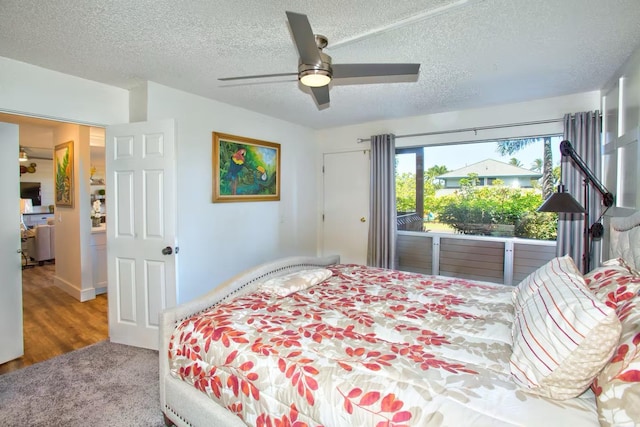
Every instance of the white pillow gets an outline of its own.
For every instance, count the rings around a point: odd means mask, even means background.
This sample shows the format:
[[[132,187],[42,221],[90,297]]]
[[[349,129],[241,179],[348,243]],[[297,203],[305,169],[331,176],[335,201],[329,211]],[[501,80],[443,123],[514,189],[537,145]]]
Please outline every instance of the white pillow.
[[[612,356],[620,336],[621,326],[615,311],[596,298],[586,286],[582,277],[570,272],[568,276],[561,271],[560,274],[546,274],[545,281],[538,281],[536,289],[515,311],[512,331],[513,347],[510,361],[512,377],[518,384],[532,393],[557,399],[565,399],[576,397],[588,388],[594,379]]]
[[[317,268],[315,269],[311,269],[303,270],[272,278],[265,281],[260,285],[260,289],[266,292],[275,294],[282,297],[286,296],[292,293],[300,291],[324,281],[332,275],[332,271],[324,268]]]
[[[554,258],[538,269],[530,274],[515,287],[512,294],[512,301],[516,311],[519,311],[524,304],[531,296],[536,294],[540,286],[546,282],[553,281],[582,282],[583,278],[582,274],[571,257],[567,255]]]

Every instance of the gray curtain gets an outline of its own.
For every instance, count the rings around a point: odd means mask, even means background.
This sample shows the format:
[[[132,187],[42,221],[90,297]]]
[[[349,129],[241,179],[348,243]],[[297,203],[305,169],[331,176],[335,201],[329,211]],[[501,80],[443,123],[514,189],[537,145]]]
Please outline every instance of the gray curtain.
[[[388,268],[396,268],[396,228],[395,171],[395,135],[389,134],[371,136],[370,198],[368,243],[367,258],[367,265],[375,267]]]
[[[568,114],[564,115],[564,139],[569,140],[576,152],[593,172],[596,177],[601,178],[601,121],[599,111]],[[579,268],[583,269],[584,215],[580,214],[559,214],[557,245],[557,256],[568,254],[573,258]],[[589,213],[589,226],[597,220],[602,212],[602,199],[600,194],[592,185],[588,185],[589,196],[589,206],[585,206],[585,177],[570,158],[566,157],[562,163],[561,181],[565,184],[567,190]],[[600,242],[592,242],[590,253],[590,270],[598,265],[600,260]]]

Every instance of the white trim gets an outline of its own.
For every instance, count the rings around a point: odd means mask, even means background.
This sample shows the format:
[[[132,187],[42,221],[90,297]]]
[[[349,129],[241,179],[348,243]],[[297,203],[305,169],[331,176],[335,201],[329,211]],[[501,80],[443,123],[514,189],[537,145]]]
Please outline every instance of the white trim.
[[[65,292],[79,301],[84,302],[90,300],[95,299],[96,295],[96,289],[94,288],[81,289],[74,285],[70,282],[59,277],[60,276],[54,275],[54,284]]]

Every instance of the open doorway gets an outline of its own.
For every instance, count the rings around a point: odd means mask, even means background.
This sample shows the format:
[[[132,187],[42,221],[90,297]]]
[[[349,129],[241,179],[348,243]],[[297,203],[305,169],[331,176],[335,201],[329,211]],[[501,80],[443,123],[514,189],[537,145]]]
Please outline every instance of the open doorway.
[[[105,254],[104,268],[92,268],[95,276],[103,272],[104,278],[95,277],[93,281],[104,280],[102,284],[96,287],[96,298],[82,302],[55,284],[57,260],[64,259],[65,253],[80,250],[69,245],[56,245],[57,253],[39,262],[30,257],[28,251],[23,258],[22,285],[24,345],[24,356],[0,365],[0,374],[27,366],[108,338],[108,330],[106,284],[106,241],[100,250]],[[55,210],[53,169],[53,135],[55,127],[70,124],[36,118],[0,113],[0,121],[19,125],[20,156],[27,157],[26,163],[16,160],[16,168],[20,167],[21,181],[31,183],[23,187],[37,188],[39,193],[35,202],[28,193],[29,203],[24,203],[32,217],[27,221],[27,227],[34,227],[50,220],[55,228]],[[87,202],[102,199],[101,213],[106,216],[105,195],[104,176],[104,129],[91,128],[90,161],[95,170],[92,179],[97,185],[88,187],[91,194],[86,197]],[[94,264],[101,253],[92,253],[88,258]],[[91,241],[98,240],[92,227]],[[16,219],[16,231],[22,225]]]

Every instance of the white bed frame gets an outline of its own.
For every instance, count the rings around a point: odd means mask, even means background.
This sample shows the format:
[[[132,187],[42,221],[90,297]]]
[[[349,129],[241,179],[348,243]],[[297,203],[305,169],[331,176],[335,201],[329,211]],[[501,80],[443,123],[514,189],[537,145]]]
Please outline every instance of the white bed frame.
[[[161,406],[167,425],[186,426],[203,426],[246,427],[239,417],[217,404],[203,393],[181,380],[172,377],[169,372],[168,346],[171,335],[178,323],[221,302],[230,297],[254,291],[256,282],[267,278],[312,267],[325,266],[339,262],[338,255],[324,258],[302,257],[287,258],[258,266],[231,279],[204,296],[193,301],[162,312],[160,320],[160,390]],[[640,211],[626,217],[615,217],[610,220],[610,258],[622,257],[636,269],[640,269]]]
[[[611,217],[610,224],[609,248],[610,258],[622,257],[633,269],[640,270],[640,210],[629,216],[623,217]]]
[[[168,426],[173,425],[182,427],[203,426],[246,427],[239,417],[216,403],[203,393],[183,381],[172,376],[169,371],[168,348],[170,338],[176,326],[184,320],[196,314],[204,311],[228,298],[252,292],[256,287],[256,283],[267,278],[315,267],[321,267],[339,263],[339,256],[330,256],[325,258],[305,257],[291,257],[260,265],[230,279],[203,296],[195,300],[164,311],[160,315],[160,333],[159,370],[161,407],[165,417],[165,422]]]

